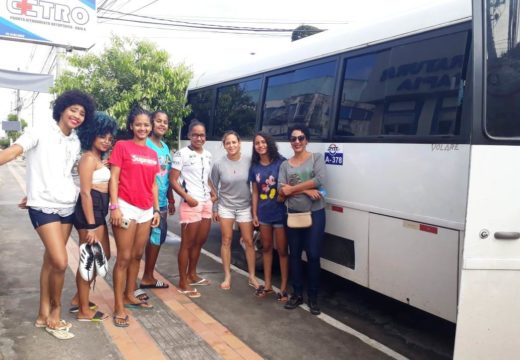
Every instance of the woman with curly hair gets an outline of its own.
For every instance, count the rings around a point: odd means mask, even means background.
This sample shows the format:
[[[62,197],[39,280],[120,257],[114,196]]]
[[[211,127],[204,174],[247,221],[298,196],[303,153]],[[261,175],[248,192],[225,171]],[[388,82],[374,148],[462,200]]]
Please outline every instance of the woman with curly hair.
[[[252,183],[252,205],[253,225],[260,228],[263,253],[263,265],[265,280],[265,285],[260,286],[254,294],[259,297],[264,297],[272,292],[272,270],[274,237],[276,240],[277,250],[279,257],[281,277],[280,292],[277,296],[278,301],[285,302],[289,299],[287,293],[289,266],[287,240],[284,227],[285,208],[284,204],[278,201],[278,175],[280,167],[285,158],[280,155],[276,142],[269,134],[259,132],[254,136],[251,167],[248,180]]]
[[[140,263],[146,243],[150,235],[150,227],[157,227],[160,222],[160,212],[156,176],[160,171],[159,160],[155,151],[146,146],[147,139],[152,129],[150,113],[135,104],[130,111],[127,120],[127,128],[133,136],[131,140],[121,140],[116,143],[109,160],[111,165],[111,177],[109,182],[111,221],[117,249],[117,257],[113,272],[114,294],[115,303],[114,307],[113,324],[118,327],[129,327],[128,316],[124,308],[143,309],[150,308],[154,306],[135,297],[136,284]]]
[[[110,256],[110,248],[107,225],[105,219],[108,213],[108,204],[109,200],[108,187],[110,176],[110,170],[103,161],[103,157],[111,147],[113,139],[117,131],[117,122],[104,112],[96,112],[94,120],[90,124],[79,129],[78,134],[83,152],[79,163],[80,195],[76,204],[74,226],[78,232],[80,245],[87,243],[100,254],[105,254],[108,260]],[[107,316],[103,313],[95,310],[95,304],[89,302],[89,290],[93,277],[87,280],[83,279],[78,268],[76,276],[76,281],[78,292],[72,301],[70,312],[77,312],[77,320],[82,321],[103,321]],[[91,263],[89,271],[93,272]],[[87,248],[82,248],[85,253]]]
[[[66,244],[71,232],[78,190],[74,183],[71,171],[80,151],[80,142],[74,129],[90,124],[94,116],[95,108],[94,100],[87,94],[77,89],[63,92],[56,100],[53,107],[53,117],[55,122],[47,121],[34,128],[27,129],[21,137],[11,146],[0,153],[0,166],[25,153],[27,164],[26,180],[27,186],[27,197],[23,200],[19,207],[28,208],[31,221],[45,248],[40,276],[40,304],[35,326],[43,328],[58,339],[69,339],[75,336],[69,330],[72,325],[61,319],[61,297],[65,273],[68,263]]]

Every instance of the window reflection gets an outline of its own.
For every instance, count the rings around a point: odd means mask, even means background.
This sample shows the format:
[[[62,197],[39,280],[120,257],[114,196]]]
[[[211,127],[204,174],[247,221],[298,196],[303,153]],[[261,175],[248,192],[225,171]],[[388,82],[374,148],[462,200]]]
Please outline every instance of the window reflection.
[[[352,136],[413,135],[417,136],[438,135],[458,135],[460,131],[460,108],[462,101],[462,84],[467,35],[466,31],[395,47],[390,49],[353,58],[347,59],[345,69],[338,121],[336,125],[336,136]]]
[[[217,102],[216,106],[214,135],[218,137],[222,136],[227,130],[234,130],[238,132],[242,138],[252,137],[255,132],[256,112],[260,93],[261,79],[257,79],[248,81],[219,88],[217,92]]]
[[[209,130],[209,124],[210,124],[214,90],[201,90],[190,93],[188,97],[188,102],[191,106],[191,111],[190,115],[185,118],[181,133],[181,137],[186,140],[189,125],[192,119],[196,119],[205,124],[207,133]]]
[[[262,130],[278,138],[286,138],[288,129],[295,124],[305,124],[309,129],[312,137],[316,140],[326,138],[329,124],[336,65],[336,61],[311,66],[268,78],[265,104],[264,105]]]
[[[487,14],[485,18],[487,29],[487,97],[486,129],[489,135],[497,137],[520,137],[520,131],[520,30],[519,25],[520,17],[519,0],[487,0]]]

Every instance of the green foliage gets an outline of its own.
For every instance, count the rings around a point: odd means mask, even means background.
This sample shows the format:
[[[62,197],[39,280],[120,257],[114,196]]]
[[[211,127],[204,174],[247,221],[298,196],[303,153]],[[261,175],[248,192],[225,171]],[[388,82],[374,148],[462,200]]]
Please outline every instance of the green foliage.
[[[185,103],[185,93],[192,75],[191,71],[183,64],[174,67],[169,64],[169,56],[166,51],[157,49],[156,45],[147,41],[136,41],[124,38],[113,37],[111,45],[100,54],[73,55],[68,60],[75,70],[64,72],[56,81],[55,85],[51,90],[54,95],[73,88],[82,89],[92,95],[96,101],[98,109],[105,111],[117,119],[120,128],[126,128],[126,117],[133,103],[137,102],[142,106],[152,111],[160,109],[167,112],[170,120],[170,129],[168,137],[175,135],[183,118],[189,114],[189,109]]]
[[[7,140],[9,143],[9,140],[8,139],[12,139],[14,142],[21,134],[21,132],[15,131],[7,131],[6,133],[8,138]],[[8,114],[7,119],[7,121],[19,121],[18,118],[19,117],[15,114]],[[21,127],[22,131],[27,126],[27,122],[23,119],[20,119]]]
[[[301,39],[305,37],[310,36],[323,31],[323,30],[313,26],[309,25],[301,25],[299,26],[293,30],[291,37],[291,41],[295,41]]]
[[[0,149],[4,149],[10,146],[10,142],[9,138],[2,138],[4,139],[0,139]]]

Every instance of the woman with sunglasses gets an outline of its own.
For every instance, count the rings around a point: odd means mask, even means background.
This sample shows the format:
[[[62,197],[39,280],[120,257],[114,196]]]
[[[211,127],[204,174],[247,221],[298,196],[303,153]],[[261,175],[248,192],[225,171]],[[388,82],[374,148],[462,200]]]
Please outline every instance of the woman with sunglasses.
[[[292,228],[285,226],[289,245],[289,260],[293,292],[284,307],[289,310],[294,309],[303,303],[303,262],[301,258],[302,252],[305,248],[307,260],[308,278],[307,285],[308,305],[312,314],[317,315],[321,313],[317,301],[319,286],[321,246],[325,228],[325,202],[319,190],[325,180],[325,162],[322,154],[307,152],[306,147],[310,138],[310,133],[307,127],[303,125],[296,125],[289,129],[288,135],[294,155],[282,163],[279,174],[279,189],[281,201],[285,199],[288,213],[311,212],[312,224],[309,228]]]

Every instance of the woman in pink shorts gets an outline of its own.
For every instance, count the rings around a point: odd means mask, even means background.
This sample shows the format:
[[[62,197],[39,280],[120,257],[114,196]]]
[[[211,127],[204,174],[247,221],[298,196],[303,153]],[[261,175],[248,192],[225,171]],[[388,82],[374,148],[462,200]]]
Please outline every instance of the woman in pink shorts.
[[[173,157],[172,170],[170,174],[170,183],[173,189],[182,198],[179,210],[179,215],[181,226],[181,243],[178,255],[179,277],[179,291],[192,299],[201,295],[193,286],[200,286],[209,285],[210,281],[197,275],[196,269],[202,247],[207,240],[211,224],[212,210],[212,199],[216,195],[209,178],[211,172],[212,158],[211,153],[205,150],[203,146],[206,140],[206,125],[194,119],[189,125],[188,136],[191,144],[177,151]]]

